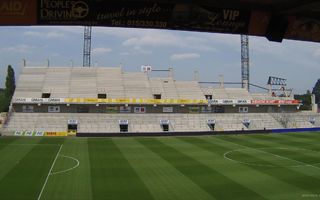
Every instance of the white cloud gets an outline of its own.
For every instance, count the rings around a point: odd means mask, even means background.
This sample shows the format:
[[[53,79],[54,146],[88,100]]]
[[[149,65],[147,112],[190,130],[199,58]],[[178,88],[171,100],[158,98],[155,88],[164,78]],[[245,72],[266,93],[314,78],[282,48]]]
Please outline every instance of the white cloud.
[[[25,33],[24,31],[24,36],[37,37],[39,37],[49,39],[55,39],[64,38],[66,37],[64,33],[55,31],[44,32],[34,31],[26,31]]]
[[[210,45],[208,38],[199,36],[186,36],[186,34],[179,34],[172,32],[168,31],[150,30],[149,31],[143,32],[142,32],[138,35],[136,35],[125,40],[122,44],[122,45],[127,46],[140,46],[163,47],[185,48],[189,49],[203,51],[216,51],[216,49],[212,46],[214,45]]]
[[[217,34],[200,33],[165,30],[151,29],[122,28],[121,28],[111,27],[93,27],[92,34],[95,38],[108,36],[123,39],[122,46],[140,46],[163,47],[171,47],[186,48],[194,50],[207,51],[217,51],[214,46],[215,46],[212,42],[212,37]],[[61,38],[71,34],[83,34],[83,27],[76,26],[74,27],[59,26],[57,27],[41,27],[41,29],[38,27],[34,27],[29,31],[25,32],[25,35],[30,36],[50,38]],[[219,35],[215,40],[221,41]],[[226,39],[227,42],[230,42],[230,39]]]
[[[320,58],[320,47],[319,49],[315,49],[313,53],[313,56],[317,58]]]
[[[0,52],[5,53],[29,53],[35,49],[35,47],[24,44],[20,44],[22,45],[18,45],[9,47],[4,47],[0,49]]]
[[[123,52],[120,54],[126,56],[133,55],[145,55],[152,54],[152,51],[144,49],[140,46],[134,46],[132,50],[124,52]]]
[[[195,59],[200,57],[200,55],[196,53],[184,53],[182,54],[175,54],[171,55],[170,59],[173,60],[184,60],[191,59]]]
[[[108,53],[112,52],[112,49],[110,48],[98,47],[100,48],[96,48],[92,49],[92,54],[95,55],[99,55]]]
[[[154,34],[144,35],[142,36],[132,37],[126,40],[122,43],[125,46],[151,46],[155,47],[164,46],[181,46],[183,43],[180,41],[181,39],[171,34],[156,33]]]

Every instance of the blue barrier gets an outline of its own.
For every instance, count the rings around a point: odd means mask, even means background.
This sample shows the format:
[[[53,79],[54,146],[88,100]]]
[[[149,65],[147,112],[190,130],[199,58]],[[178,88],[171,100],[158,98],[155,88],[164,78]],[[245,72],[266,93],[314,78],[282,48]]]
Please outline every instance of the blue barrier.
[[[280,133],[295,132],[305,132],[316,131],[320,131],[320,127],[315,127],[311,128],[296,128],[280,129],[272,129],[271,132],[274,133]]]

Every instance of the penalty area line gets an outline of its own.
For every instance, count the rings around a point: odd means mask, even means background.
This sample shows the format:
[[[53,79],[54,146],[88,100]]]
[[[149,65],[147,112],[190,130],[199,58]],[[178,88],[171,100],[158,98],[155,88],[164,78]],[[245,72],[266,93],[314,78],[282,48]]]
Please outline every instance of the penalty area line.
[[[42,188],[38,197],[37,200],[40,200],[41,198],[41,196],[43,192],[48,180],[50,175],[51,175],[52,170],[54,166],[60,152],[63,146],[62,144],[61,144],[59,149],[54,160],[48,173]]]

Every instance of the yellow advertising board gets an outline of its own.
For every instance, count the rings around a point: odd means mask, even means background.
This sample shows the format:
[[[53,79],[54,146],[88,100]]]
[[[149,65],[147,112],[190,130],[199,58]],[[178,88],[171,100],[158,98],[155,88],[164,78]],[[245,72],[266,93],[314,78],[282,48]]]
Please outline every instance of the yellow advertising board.
[[[68,136],[68,132],[44,132],[44,136],[54,136],[52,137],[58,136],[56,137],[63,136]]]
[[[107,99],[89,98],[65,98],[65,102],[68,103],[86,103],[90,104],[95,103],[103,103],[110,104],[114,103],[119,104],[208,104],[208,100],[201,100],[181,99],[152,99],[132,98],[119,98],[113,99],[109,98]]]

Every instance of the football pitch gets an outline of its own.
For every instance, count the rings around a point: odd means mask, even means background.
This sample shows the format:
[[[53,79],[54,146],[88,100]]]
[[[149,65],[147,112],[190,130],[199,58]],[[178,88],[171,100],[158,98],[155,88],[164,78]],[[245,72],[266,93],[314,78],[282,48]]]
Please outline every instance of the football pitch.
[[[33,137],[0,137],[0,200],[28,199],[35,200],[39,199],[48,200],[98,199],[123,200],[158,200],[167,199],[178,200],[229,199],[320,199],[320,132],[309,132],[305,133],[269,134],[187,137],[154,137],[145,138],[139,137],[117,138],[55,138]]]

